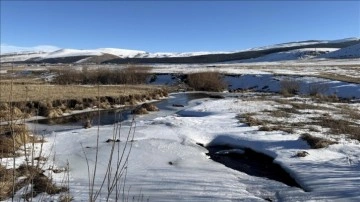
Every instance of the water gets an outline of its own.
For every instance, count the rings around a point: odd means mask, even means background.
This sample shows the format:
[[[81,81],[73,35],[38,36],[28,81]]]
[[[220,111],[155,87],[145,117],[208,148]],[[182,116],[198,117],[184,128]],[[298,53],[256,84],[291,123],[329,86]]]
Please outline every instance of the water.
[[[245,152],[234,152],[234,149],[226,146],[212,146],[206,148],[209,152],[206,154],[214,161],[241,172],[244,172],[250,175],[263,177],[281,182],[290,186],[300,187],[293,178],[278,165],[273,163],[273,159],[265,155],[254,152],[248,149],[240,150]],[[37,134],[47,134],[56,131],[56,132],[83,128],[84,121],[87,119],[92,119],[93,126],[102,125],[111,125],[117,122],[129,120],[132,118],[131,112],[133,108],[130,107],[125,109],[107,110],[96,112],[90,112],[52,119],[40,120],[34,122],[28,123]],[[198,104],[195,102],[188,103],[193,100],[211,97],[210,94],[202,93],[181,93],[177,94],[172,94],[169,98],[153,103],[161,110],[158,112],[154,112],[136,119],[149,120],[160,116],[164,116],[176,113],[180,116],[192,116],[183,112],[183,109]]]
[[[132,119],[133,116],[131,112],[135,107],[125,107],[127,108],[106,110],[87,112],[66,116],[67,117],[62,117],[47,119],[38,120],[26,123],[35,134],[47,134],[53,132],[57,132],[70,130],[79,129],[83,128],[86,121],[89,119],[93,127],[96,126],[111,125],[115,123],[122,122],[126,120]],[[175,94],[171,94],[169,98],[159,101],[152,103],[159,108],[160,112],[153,112],[145,116],[137,118],[142,120],[146,119],[150,120],[156,117],[160,114],[163,116],[172,114],[182,110],[186,107],[190,107],[189,102],[196,99],[207,98],[209,97],[209,94],[203,93],[179,93]],[[183,106],[185,107],[178,107]]]

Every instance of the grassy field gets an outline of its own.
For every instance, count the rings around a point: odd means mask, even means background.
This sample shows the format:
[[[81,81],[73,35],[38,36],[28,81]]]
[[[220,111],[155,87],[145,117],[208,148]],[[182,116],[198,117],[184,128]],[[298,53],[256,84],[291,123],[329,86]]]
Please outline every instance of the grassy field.
[[[98,96],[113,96],[111,97],[122,96],[134,95],[136,94],[145,95],[160,89],[161,87],[157,86],[143,85],[103,85],[99,86],[87,85],[88,86],[80,85],[33,85],[35,84],[27,85],[22,85],[16,84],[12,86],[8,83],[2,83],[0,87],[0,102],[8,102],[11,100],[12,102],[31,101],[54,100],[62,99],[60,100],[73,99],[90,98]],[[12,95],[9,93],[12,92]]]

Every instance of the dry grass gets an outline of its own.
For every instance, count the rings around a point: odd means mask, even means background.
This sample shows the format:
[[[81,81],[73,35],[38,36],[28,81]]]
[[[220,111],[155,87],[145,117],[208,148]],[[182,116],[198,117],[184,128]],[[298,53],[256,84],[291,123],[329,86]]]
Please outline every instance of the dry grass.
[[[226,84],[224,82],[222,78],[222,75],[218,72],[201,72],[197,73],[187,74],[187,84],[192,88],[196,90],[203,91],[214,91],[218,92],[223,90],[226,88]]]
[[[351,119],[356,120],[360,120],[360,110],[358,109],[357,109],[344,105],[345,106],[341,106],[340,113],[346,116]]]
[[[256,114],[253,113],[247,113],[239,115],[238,114],[237,119],[238,119],[242,122],[243,122],[250,126],[253,126],[266,125],[268,122],[254,118],[253,116]]]
[[[318,74],[319,77],[328,79],[341,81],[346,82],[355,83],[360,84],[360,79],[357,77],[352,77],[347,75],[343,75],[332,73],[322,73]]]
[[[300,88],[300,82],[294,79],[284,79],[280,81],[280,91],[282,95],[286,96],[290,96],[295,95],[299,92]]]
[[[322,95],[326,93],[329,89],[329,85],[328,84],[320,83],[316,83],[314,84],[310,84],[309,87],[308,92],[310,96]]]
[[[6,125],[4,126],[0,126],[0,158],[4,158],[9,157],[16,156],[20,155],[15,153],[19,148],[25,144],[35,142],[42,142],[33,136],[31,136],[28,130],[25,125],[14,125],[12,130],[10,126]],[[14,147],[15,144],[15,149]]]
[[[13,85],[13,102],[30,101],[57,100],[79,99],[84,98],[90,98],[94,97],[98,95],[98,86],[68,85],[17,85]],[[99,88],[100,96],[112,96],[114,97],[122,95],[124,96],[133,95],[138,95],[149,94],[158,90],[161,89],[159,86],[135,85],[100,85]],[[9,102],[11,85],[4,85],[6,84],[0,86],[1,95],[0,98],[0,102]]]
[[[57,75],[53,81],[53,83],[62,85],[67,84],[65,85],[74,84],[101,84],[105,85],[114,84],[142,84],[146,83],[148,77],[152,74],[150,73],[151,67],[137,66],[129,66],[122,69],[110,69],[104,68],[92,69],[84,68],[80,71],[70,68],[66,68],[55,70],[53,70]]]
[[[142,85],[103,85],[99,86],[61,85],[12,85],[13,93],[12,94],[13,106],[8,105],[10,98],[11,85],[0,85],[1,92],[0,103],[0,121],[5,121],[10,120],[9,114],[14,119],[25,118],[36,115],[48,117],[50,118],[63,116],[61,114],[76,110],[82,110],[87,108],[98,107],[104,109],[108,109],[120,105],[134,105],[139,102],[143,102],[147,100],[158,99],[168,95],[167,90],[158,86]],[[10,113],[11,108],[15,113]]]
[[[52,179],[43,174],[43,170],[36,166],[24,165],[19,166],[19,168],[15,169],[7,169],[0,165],[0,200],[4,200],[9,199],[12,195],[13,187],[15,187],[15,193],[19,190],[29,184],[32,184],[32,192],[27,193],[23,195],[23,198],[28,201],[29,200],[41,193],[54,194],[58,194],[67,191],[67,188],[63,187],[59,187],[52,182]],[[24,177],[20,180],[16,180],[15,186],[13,183],[13,176],[15,173],[15,178]]]
[[[330,132],[333,134],[338,135],[343,134],[348,135],[352,138],[355,139],[360,140],[360,125],[359,125],[355,123],[351,122],[341,119],[335,119],[331,117],[327,116],[322,116],[324,117],[316,118],[315,119],[315,124],[319,125],[325,128],[330,128]]]
[[[315,137],[307,133],[305,133],[301,135],[301,139],[302,139],[307,142],[312,149],[316,149],[328,147],[330,145],[338,143],[330,140],[324,139],[326,138]]]
[[[277,109],[279,110],[270,111],[269,114],[269,115],[273,117],[282,118],[282,117],[285,118],[289,118],[291,115],[287,112],[281,109],[286,109],[284,108],[279,109],[281,108]]]

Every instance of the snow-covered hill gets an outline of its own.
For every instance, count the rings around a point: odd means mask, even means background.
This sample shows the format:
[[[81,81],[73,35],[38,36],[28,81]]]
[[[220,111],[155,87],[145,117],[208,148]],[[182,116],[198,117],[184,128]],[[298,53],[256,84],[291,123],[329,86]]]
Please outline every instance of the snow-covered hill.
[[[301,49],[297,49],[288,51],[274,53],[266,55],[261,57],[249,59],[238,61],[236,62],[272,62],[277,61],[296,60],[309,59],[324,54],[338,50],[338,48],[305,48]]]
[[[301,41],[285,43],[277,44],[273,45],[265,46],[254,48],[248,49],[251,50],[261,50],[277,48],[291,47],[298,46],[314,45],[319,44],[324,44],[337,43],[341,43],[354,41],[359,40],[359,38],[351,37],[353,38],[348,38],[336,40],[315,40]]]
[[[348,48],[344,48],[360,42],[359,38],[348,38],[346,39],[327,41],[321,41],[317,40],[294,42],[278,44],[234,52],[195,52],[175,53],[159,52],[151,53],[140,50],[133,50],[113,48],[105,48],[81,50],[77,49],[58,49],[56,50],[47,48],[43,51],[39,50],[39,46],[35,49],[27,48],[19,52],[11,53],[7,52],[1,55],[1,62],[22,62],[26,61],[33,62],[68,63],[78,63],[99,61],[104,62],[108,61],[117,63],[117,60],[130,60],[125,63],[158,63],[198,63],[235,61],[238,62],[267,62],[304,59],[313,58],[317,56],[322,57],[323,53],[325,58],[353,58],[360,57],[359,44]],[[188,59],[195,56],[205,56],[198,60]],[[332,51],[334,53],[325,54]],[[212,54],[217,54],[214,58]],[[342,48],[341,51],[337,48]],[[2,44],[2,51],[4,47]],[[187,58],[187,60],[182,59]]]
[[[322,58],[360,58],[360,43],[357,44],[352,46],[346,47],[336,51],[331,52],[327,54],[320,56]]]

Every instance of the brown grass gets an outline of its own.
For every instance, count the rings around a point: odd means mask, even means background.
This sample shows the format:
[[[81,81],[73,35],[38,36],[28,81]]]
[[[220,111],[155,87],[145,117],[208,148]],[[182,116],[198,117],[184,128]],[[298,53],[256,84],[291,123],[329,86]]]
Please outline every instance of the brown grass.
[[[27,200],[36,196],[41,193],[56,194],[67,191],[67,188],[63,187],[59,187],[53,183],[51,179],[43,174],[43,171],[39,167],[27,165],[22,165],[14,171],[13,169],[7,169],[0,165],[0,200],[6,200],[12,196],[12,190],[14,186],[16,192],[28,184],[32,184],[32,192],[26,194],[22,197]],[[15,178],[22,177],[26,177],[21,180],[16,180],[15,186],[13,183],[13,175],[15,172]]]
[[[305,133],[301,135],[301,139],[302,139],[307,142],[312,149],[316,149],[328,147],[329,145],[336,144],[337,142],[325,139],[326,138],[315,137],[307,133]]]
[[[321,73],[317,75],[319,76],[319,77],[328,79],[342,81],[347,82],[360,84],[360,79],[357,77],[352,77],[347,75],[343,75],[332,73]]]
[[[280,81],[280,92],[285,96],[290,96],[294,95],[298,93],[300,89],[300,82],[294,79],[287,79],[287,78]]]
[[[25,125],[14,125],[12,130],[9,125],[4,125],[6,126],[0,126],[0,158],[11,157],[20,155],[15,153],[22,146],[27,143],[37,142],[41,142],[38,139],[30,135],[28,130]],[[14,146],[14,140],[15,142],[15,149]]]
[[[327,116],[322,116],[324,117],[316,118],[315,117],[316,122],[313,124],[316,124],[326,128],[330,128],[330,132],[333,134],[338,135],[343,134],[348,135],[352,138],[355,139],[360,140],[360,125],[359,125],[355,123],[351,122],[341,119],[335,119],[331,117]]]
[[[25,101],[62,100],[90,98],[97,96],[98,92],[98,86],[68,85],[13,85],[13,97],[12,101],[15,102]],[[159,86],[135,85],[99,85],[100,96],[111,96],[115,97],[121,95],[127,96],[130,95],[145,95],[153,93],[161,89]],[[1,85],[0,88],[1,94],[0,98],[0,102],[9,102],[10,92],[10,85]],[[25,96],[27,93],[27,97]]]
[[[67,84],[65,85],[72,84],[100,84],[104,85],[115,84],[142,84],[146,83],[147,79],[151,74],[150,73],[151,67],[134,66],[130,66],[122,69],[115,69],[99,68],[95,70],[94,69],[90,70],[87,68],[85,68],[81,71],[70,68],[53,70],[57,75],[53,81],[53,83],[62,85]]]
[[[252,113],[247,113],[239,115],[238,114],[237,119],[238,119],[242,122],[243,122],[250,126],[254,126],[265,125],[270,122],[257,119],[253,117],[256,114]]]
[[[214,91],[218,92],[223,90],[226,88],[226,84],[224,82],[222,78],[222,75],[218,72],[201,72],[197,73],[187,74],[187,84],[192,88],[196,90],[203,91]]]
[[[349,118],[355,120],[360,120],[360,110],[358,109],[352,108],[348,106],[341,106],[341,109],[340,110],[341,114],[345,115]]]
[[[329,85],[328,84],[320,83],[313,83],[315,84],[310,84],[309,87],[308,92],[310,96],[314,96],[321,95],[325,94],[329,89]]]

